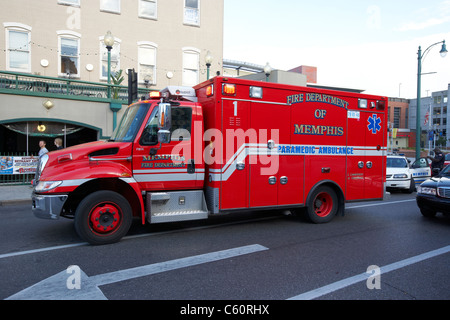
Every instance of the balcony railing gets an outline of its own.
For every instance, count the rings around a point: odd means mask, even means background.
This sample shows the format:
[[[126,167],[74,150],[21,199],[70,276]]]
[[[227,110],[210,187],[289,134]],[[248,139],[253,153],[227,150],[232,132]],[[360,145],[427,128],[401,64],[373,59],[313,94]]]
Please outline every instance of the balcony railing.
[[[55,98],[101,102],[118,102],[124,104],[128,104],[128,87],[110,84],[90,82],[66,78],[56,78],[5,71],[0,71],[0,93],[16,94],[23,95]],[[151,90],[146,88],[138,88],[138,96],[146,96]]]

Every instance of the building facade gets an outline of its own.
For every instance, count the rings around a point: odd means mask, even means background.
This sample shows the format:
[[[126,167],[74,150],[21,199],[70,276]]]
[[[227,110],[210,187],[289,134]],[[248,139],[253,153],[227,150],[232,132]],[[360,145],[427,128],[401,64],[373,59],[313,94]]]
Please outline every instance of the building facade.
[[[145,90],[159,90],[169,85],[192,86],[207,80],[206,56],[213,57],[209,67],[211,75],[222,73],[224,8],[224,0],[14,0],[4,4],[0,13],[0,122],[0,155],[6,152],[37,153],[39,139],[46,138],[49,151],[54,150],[53,139],[57,137],[63,138],[66,146],[110,137],[127,103],[126,88],[111,97],[111,88],[107,88],[109,60],[112,74],[117,76],[122,69],[123,80],[120,84],[127,87],[127,69],[134,69],[138,75],[139,86]],[[113,35],[113,42],[109,55],[105,41],[108,31]]]
[[[420,111],[421,118],[420,120],[422,133],[421,142],[422,147],[428,148],[428,141],[432,140],[434,144],[435,142],[442,147],[449,147],[450,144],[448,132],[450,132],[450,123],[448,109],[448,97],[450,94],[450,84],[448,84],[448,88],[442,91],[432,92],[430,96],[421,99],[421,113]],[[415,131],[417,126],[416,123],[417,99],[410,99],[409,118],[409,127]],[[431,131],[435,134],[433,135],[428,133]]]
[[[162,88],[170,84],[185,85],[194,85],[206,79],[206,70],[205,57],[209,51],[213,57],[212,72],[221,71],[223,51],[223,25],[224,5],[223,0],[52,0],[10,0],[0,13],[0,19],[3,29],[0,33],[0,69],[11,71],[38,74],[48,76],[65,77],[90,81],[107,81],[107,50],[103,39],[109,30],[115,38],[111,53],[112,71],[134,69],[138,72],[140,84]]]

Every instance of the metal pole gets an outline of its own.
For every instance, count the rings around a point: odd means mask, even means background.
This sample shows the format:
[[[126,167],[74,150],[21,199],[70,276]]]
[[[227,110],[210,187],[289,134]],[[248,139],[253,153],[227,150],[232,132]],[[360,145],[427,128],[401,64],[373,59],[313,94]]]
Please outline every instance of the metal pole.
[[[111,97],[111,86],[110,88],[111,82],[111,51],[112,47],[108,46],[107,45],[108,55],[108,66],[107,81],[108,85],[107,94],[107,98],[110,99]]]
[[[422,53],[421,46],[419,46],[418,55],[418,65],[417,86],[417,103],[416,118],[417,116],[416,123],[416,160],[420,160],[420,149],[421,143],[420,145],[421,135],[421,121],[420,116],[421,112],[420,107],[421,109],[421,65]]]

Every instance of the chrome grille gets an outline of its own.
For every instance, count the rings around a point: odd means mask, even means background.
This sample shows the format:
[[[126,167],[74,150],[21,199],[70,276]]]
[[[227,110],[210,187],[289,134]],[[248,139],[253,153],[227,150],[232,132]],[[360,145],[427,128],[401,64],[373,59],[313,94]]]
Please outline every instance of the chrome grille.
[[[450,188],[443,187],[439,187],[438,190],[438,195],[441,197],[446,198],[450,198]]]

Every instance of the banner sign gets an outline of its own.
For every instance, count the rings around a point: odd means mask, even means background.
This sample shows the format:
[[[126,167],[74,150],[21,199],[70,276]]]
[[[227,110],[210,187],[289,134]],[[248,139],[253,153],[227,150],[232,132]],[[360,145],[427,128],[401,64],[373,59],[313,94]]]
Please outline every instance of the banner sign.
[[[13,174],[35,174],[38,163],[39,158],[31,156],[18,157],[14,156],[15,157],[9,156],[0,156],[0,174],[4,175]]]

